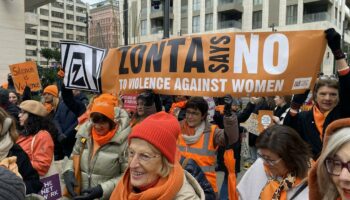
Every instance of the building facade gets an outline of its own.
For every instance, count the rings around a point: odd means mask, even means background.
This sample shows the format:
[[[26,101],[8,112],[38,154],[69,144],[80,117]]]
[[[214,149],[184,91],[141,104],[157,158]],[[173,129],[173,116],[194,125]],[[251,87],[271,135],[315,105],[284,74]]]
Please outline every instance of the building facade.
[[[49,4],[31,10],[27,13],[31,18],[36,19],[25,23],[25,54],[26,60],[35,60],[40,66],[47,66],[47,60],[40,55],[40,50],[43,48],[60,48],[59,44],[60,40],[73,40],[85,43],[87,42],[87,26],[88,6],[83,2],[79,0],[57,0]]]
[[[176,36],[235,31],[240,32],[263,31],[282,31],[305,30],[324,30],[328,28],[333,27],[344,36],[344,44],[345,51],[349,51],[348,45],[350,41],[348,29],[350,29],[350,0],[246,0],[170,0],[170,37]],[[128,32],[129,36],[129,44],[146,42],[159,40],[163,38],[163,8],[164,0],[160,0],[159,8],[155,9],[152,5],[152,0],[129,0],[129,28]],[[322,71],[327,74],[333,73],[333,65],[334,61],[332,53],[327,49],[323,60]]]
[[[33,0],[29,1],[17,0],[2,0],[0,3],[0,42],[1,46],[0,51],[0,83],[7,81],[7,74],[10,72],[9,65],[12,64],[26,61],[25,60],[25,22],[31,23],[35,23],[37,20],[37,18],[32,16],[28,11],[36,8],[45,4],[50,3],[51,0]]]
[[[93,4],[90,6],[89,29],[89,35],[88,33],[89,40],[89,44],[96,47],[108,49],[109,48],[114,48],[119,46],[120,32],[119,9],[119,1],[112,0],[106,0],[99,3]]]

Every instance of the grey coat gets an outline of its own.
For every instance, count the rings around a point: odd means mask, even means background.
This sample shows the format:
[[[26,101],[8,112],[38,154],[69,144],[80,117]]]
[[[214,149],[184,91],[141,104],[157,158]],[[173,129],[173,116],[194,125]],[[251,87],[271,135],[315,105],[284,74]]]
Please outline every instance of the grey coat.
[[[127,161],[126,152],[128,143],[127,138],[131,131],[130,124],[129,126],[130,120],[126,111],[117,107],[115,109],[115,117],[119,122],[119,127],[116,133],[110,142],[100,147],[96,152],[93,158],[91,160],[91,156],[93,148],[93,142],[91,136],[91,131],[92,125],[90,121],[87,122],[80,127],[76,135],[77,139],[72,154],[76,155],[81,153],[80,151],[82,144],[80,139],[84,136],[87,140],[85,147],[81,156],[80,166],[82,175],[82,190],[94,187],[100,184],[103,190],[103,197],[100,199],[109,199],[110,196],[118,181],[122,176],[127,167]],[[73,160],[70,158],[65,167],[64,172],[69,170],[73,172]]]

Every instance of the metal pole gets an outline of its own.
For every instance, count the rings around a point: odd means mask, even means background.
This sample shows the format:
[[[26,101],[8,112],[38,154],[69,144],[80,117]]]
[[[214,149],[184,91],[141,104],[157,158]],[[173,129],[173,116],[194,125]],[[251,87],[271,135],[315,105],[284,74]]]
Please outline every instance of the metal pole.
[[[164,16],[164,20],[163,27],[164,25],[163,38],[166,39],[164,38],[169,38],[169,33],[170,15],[169,17],[170,13],[170,0],[164,0],[163,12]]]
[[[86,43],[89,44],[89,18],[87,10],[86,13]]]
[[[124,45],[128,45],[128,0],[124,0],[123,12],[124,28]]]

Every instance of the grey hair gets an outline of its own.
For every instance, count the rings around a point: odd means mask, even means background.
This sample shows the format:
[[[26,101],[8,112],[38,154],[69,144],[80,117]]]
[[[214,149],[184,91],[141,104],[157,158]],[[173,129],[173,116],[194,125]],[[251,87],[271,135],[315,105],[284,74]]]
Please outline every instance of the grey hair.
[[[345,127],[338,130],[332,135],[330,137],[327,145],[320,156],[318,161],[317,172],[317,181],[320,193],[322,194],[324,200],[332,199],[336,199],[339,195],[335,185],[332,180],[332,175],[328,174],[325,164],[325,159],[329,157],[334,157],[335,155],[343,145],[349,142],[350,142],[350,127]]]

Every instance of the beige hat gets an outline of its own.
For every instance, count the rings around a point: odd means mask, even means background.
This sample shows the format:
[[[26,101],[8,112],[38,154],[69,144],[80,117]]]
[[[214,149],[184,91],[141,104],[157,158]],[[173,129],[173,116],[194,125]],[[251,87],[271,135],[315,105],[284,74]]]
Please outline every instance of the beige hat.
[[[48,111],[47,113],[45,106],[41,103],[37,101],[33,100],[25,100],[27,101],[23,101],[19,106],[21,109],[25,111],[39,116],[44,117],[48,115]]]

